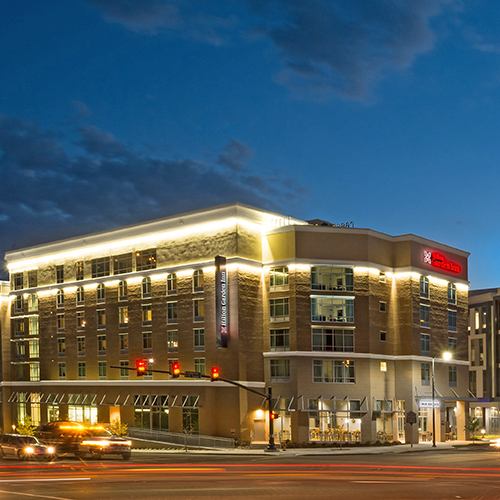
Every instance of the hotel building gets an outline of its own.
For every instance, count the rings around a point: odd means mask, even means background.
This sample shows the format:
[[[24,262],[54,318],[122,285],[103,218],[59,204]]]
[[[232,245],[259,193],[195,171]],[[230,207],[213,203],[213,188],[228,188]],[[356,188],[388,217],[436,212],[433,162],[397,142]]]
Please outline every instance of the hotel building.
[[[415,441],[432,439],[432,378],[435,373],[436,440],[464,436],[465,415],[470,401],[467,326],[468,307],[467,252],[414,235],[392,236],[368,229],[354,228],[352,223],[332,224],[317,220],[308,222],[235,203],[6,253],[10,277],[9,306],[10,334],[2,337],[3,374],[2,393],[4,429],[29,413],[35,423],[64,418],[93,422],[109,422],[118,417],[131,427],[266,441],[268,410],[264,397],[221,381],[195,377],[197,373],[209,375],[213,365],[219,368],[220,376],[267,395],[269,385],[273,392],[272,410],[279,416],[274,425],[277,437],[294,441]],[[155,372],[137,378],[134,363],[145,358],[150,369],[168,372],[175,362],[186,375],[175,379],[167,373]],[[441,358],[445,350],[454,353],[450,362]],[[415,413],[416,425],[405,423]]]

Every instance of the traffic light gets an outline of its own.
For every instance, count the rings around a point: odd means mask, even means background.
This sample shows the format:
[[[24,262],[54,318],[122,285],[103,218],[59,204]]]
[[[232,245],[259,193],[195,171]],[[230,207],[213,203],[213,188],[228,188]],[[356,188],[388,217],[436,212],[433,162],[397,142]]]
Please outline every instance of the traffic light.
[[[277,420],[275,419],[279,418],[278,414],[275,412],[271,411],[269,414],[270,419],[273,420]]]
[[[211,381],[217,381],[219,378],[220,373],[219,372],[219,368],[217,367],[212,367],[211,372]]]
[[[171,369],[170,373],[173,378],[178,378],[181,372],[179,363],[175,362],[171,364]]]
[[[136,366],[137,376],[143,376],[146,371],[147,367],[147,364],[145,360],[136,360]]]

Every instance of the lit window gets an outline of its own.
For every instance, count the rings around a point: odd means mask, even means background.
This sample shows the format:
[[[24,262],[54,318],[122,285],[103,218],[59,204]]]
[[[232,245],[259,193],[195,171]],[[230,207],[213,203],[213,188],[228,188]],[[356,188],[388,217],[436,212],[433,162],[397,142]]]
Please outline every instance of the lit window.
[[[76,280],[83,280],[84,278],[84,265],[83,261],[77,261],[75,264],[75,270]]]
[[[98,355],[105,355],[106,353],[107,346],[106,339],[106,335],[98,335],[97,337],[97,341]]]
[[[311,268],[311,286],[312,290],[339,291],[353,291],[353,268],[343,268],[331,266],[315,266]]]
[[[38,311],[38,297],[36,293],[35,293],[28,295],[28,312],[34,312]]]
[[[60,332],[64,332],[65,328],[65,317],[64,313],[58,313],[57,316],[57,331]]]
[[[423,327],[429,328],[430,326],[430,305],[420,304],[420,326]]]
[[[198,292],[203,291],[204,287],[204,277],[203,270],[199,269],[200,270],[195,270],[193,274],[193,290],[194,292]]]
[[[149,250],[137,251],[135,255],[136,257],[136,271],[140,271],[152,269],[156,269],[156,249],[147,249]]]
[[[178,331],[176,330],[168,330],[167,333],[167,342],[168,352],[178,352]]]
[[[124,328],[128,326],[129,321],[128,310],[128,306],[123,306],[125,307],[119,307],[119,324],[120,328]]]
[[[128,273],[132,272],[132,264],[133,258],[132,253],[127,253],[129,254],[124,254],[113,257],[113,274],[116,275]]]
[[[39,335],[39,318],[37,317],[30,317],[28,321],[29,333],[29,335]],[[64,327],[64,320],[63,322],[63,329]]]
[[[86,325],[85,316],[85,312],[83,311],[77,311],[76,313],[77,329],[78,331],[82,331],[84,330]]]
[[[65,339],[64,337],[60,337],[57,339],[58,353],[58,357],[65,357],[66,355],[66,344]]]
[[[29,342],[29,354],[30,358],[39,358],[39,339],[37,338],[35,339],[30,339]]]
[[[289,321],[289,298],[280,298],[276,299],[270,299],[270,322],[285,322]]]
[[[98,310],[97,311],[97,327],[98,331],[100,328],[101,330],[106,328],[106,310],[102,309]]]
[[[313,360],[313,381],[316,382],[330,383],[355,384],[355,362],[351,360]]]
[[[289,289],[289,272],[288,267],[281,267],[277,268],[270,268],[270,291],[285,291]]]
[[[420,278],[420,297],[428,299],[429,297],[429,281],[428,277],[422,276]]]
[[[354,323],[354,300],[337,297],[312,297],[311,300],[312,322],[339,322]]]
[[[142,305],[142,322],[143,326],[151,326],[152,324],[152,305],[150,304],[145,304],[147,305]]]
[[[175,273],[172,273],[167,275],[167,293],[168,295],[172,295],[177,293],[177,278]]]
[[[29,367],[30,369],[30,381],[40,381],[40,366],[38,362],[34,362],[36,363],[30,363]]]
[[[385,372],[387,372],[387,362],[380,362],[380,371]]]
[[[14,319],[14,331],[16,336],[24,336],[25,330],[25,322],[24,318],[18,318]]]

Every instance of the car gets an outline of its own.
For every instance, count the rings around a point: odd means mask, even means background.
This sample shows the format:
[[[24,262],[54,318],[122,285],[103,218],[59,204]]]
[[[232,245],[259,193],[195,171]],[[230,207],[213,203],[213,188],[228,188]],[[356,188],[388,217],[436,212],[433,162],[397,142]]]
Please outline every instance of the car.
[[[127,460],[131,458],[131,441],[113,434],[105,428],[98,426],[88,428],[85,433],[85,436],[80,444],[78,453],[81,457],[88,453],[93,458],[98,459],[104,454],[110,454],[121,455],[123,459]]]
[[[131,440],[116,436],[101,425],[90,425],[77,422],[67,421],[54,421],[39,427],[37,435],[44,443],[54,446],[59,454],[71,453],[82,458],[89,455],[93,458],[99,458],[105,454],[112,454],[121,455],[123,459],[127,460],[131,458]]]
[[[50,460],[56,457],[56,449],[52,446],[47,446],[43,444],[34,436],[15,434],[0,434],[0,457],[16,457],[20,460],[28,460],[31,458],[41,458],[46,460]]]

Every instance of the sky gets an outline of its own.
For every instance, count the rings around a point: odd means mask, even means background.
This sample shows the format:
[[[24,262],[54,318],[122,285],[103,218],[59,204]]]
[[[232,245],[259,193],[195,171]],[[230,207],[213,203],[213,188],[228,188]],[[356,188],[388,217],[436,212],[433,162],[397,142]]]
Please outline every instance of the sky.
[[[500,10],[483,0],[122,0],[12,0],[0,2],[0,256],[11,250],[236,201],[304,220],[319,218],[336,223],[347,222],[393,235],[412,233],[470,252],[469,275],[471,289],[500,287],[500,232],[496,212],[500,182]],[[4,266],[0,278],[8,279]]]

